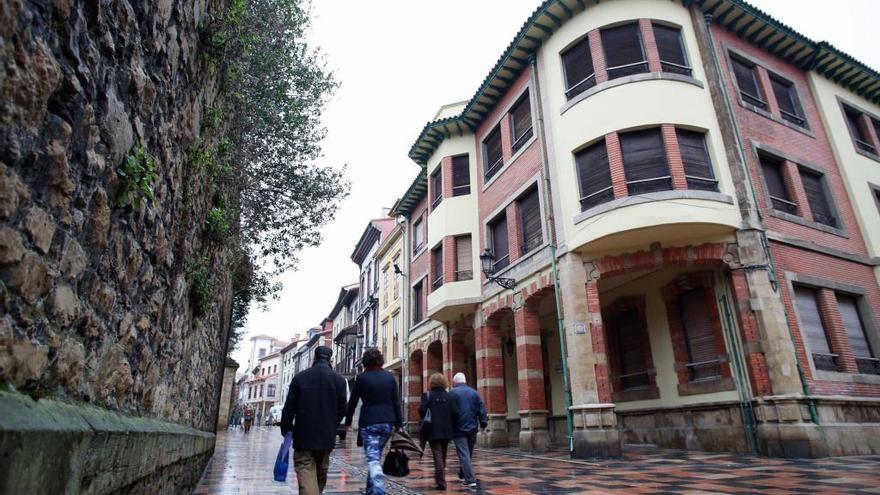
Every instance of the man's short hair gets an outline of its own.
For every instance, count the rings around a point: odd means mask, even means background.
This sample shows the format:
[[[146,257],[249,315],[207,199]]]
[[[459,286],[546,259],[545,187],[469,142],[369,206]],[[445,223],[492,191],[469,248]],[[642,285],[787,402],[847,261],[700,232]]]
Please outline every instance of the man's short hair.
[[[454,375],[453,380],[453,384],[465,384],[466,382],[466,377],[464,373],[460,372],[459,372]]]

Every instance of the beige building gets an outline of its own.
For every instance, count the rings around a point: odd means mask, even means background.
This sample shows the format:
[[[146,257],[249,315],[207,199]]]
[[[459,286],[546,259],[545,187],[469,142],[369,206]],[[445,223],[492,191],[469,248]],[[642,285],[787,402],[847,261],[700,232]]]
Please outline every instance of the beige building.
[[[379,330],[377,340],[377,346],[385,358],[385,368],[393,372],[400,379],[404,340],[403,317],[403,306],[404,295],[402,274],[405,267],[403,257],[403,225],[397,225],[379,247],[377,254],[379,261],[380,278],[379,287]]]

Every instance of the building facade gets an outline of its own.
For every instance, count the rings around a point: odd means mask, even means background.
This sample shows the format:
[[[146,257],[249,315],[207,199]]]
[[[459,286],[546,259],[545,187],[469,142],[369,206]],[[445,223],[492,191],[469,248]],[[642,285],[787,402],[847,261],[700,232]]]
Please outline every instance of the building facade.
[[[598,3],[547,0],[530,17],[471,100],[443,107],[409,151],[422,170],[391,213],[406,217],[410,324],[405,378],[410,419],[429,373],[463,371],[483,395],[491,420],[483,444],[541,451],[553,443],[568,445],[576,456],[616,456],[626,442],[715,451],[755,451],[774,456],[816,456],[880,452],[880,404],[878,252],[880,248],[880,163],[880,75],[827,44],[813,42],[740,0],[683,1],[619,0]]]
[[[378,311],[379,325],[376,346],[382,353],[385,358],[385,368],[394,373],[398,379],[398,383],[402,383],[402,371],[404,340],[404,305],[405,295],[403,274],[407,267],[404,263],[403,251],[404,247],[404,224],[395,226],[380,245],[377,254],[379,265],[379,290]]]
[[[356,362],[358,366],[364,348],[377,347],[379,334],[380,290],[380,262],[378,254],[380,246],[397,224],[393,218],[372,219],[365,229],[350,258],[359,267],[359,311],[355,317],[358,331],[356,354]]]
[[[357,353],[357,323],[356,318],[359,312],[359,284],[355,283],[341,288],[336,302],[328,317],[333,322],[332,339],[334,353],[332,358],[334,369],[349,380],[353,380],[359,355]]]

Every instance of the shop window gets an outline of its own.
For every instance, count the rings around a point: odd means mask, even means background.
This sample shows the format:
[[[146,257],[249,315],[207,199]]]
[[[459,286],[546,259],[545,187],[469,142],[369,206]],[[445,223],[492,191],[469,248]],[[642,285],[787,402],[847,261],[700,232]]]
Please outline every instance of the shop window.
[[[569,100],[596,85],[596,81],[589,41],[588,37],[586,36],[578,41],[561,55],[565,76],[566,88],[565,95]]]
[[[796,307],[802,332],[806,339],[816,369],[828,371],[839,371],[838,355],[832,353],[827,332],[819,310],[816,290],[808,287],[794,287]]]
[[[500,169],[503,165],[503,159],[501,133],[500,125],[497,125],[489,134],[483,142],[484,164],[485,169],[484,172],[486,182],[493,177]]]
[[[453,188],[452,187],[453,196],[460,196],[470,194],[470,181],[469,160],[468,155],[461,155],[452,158]]]
[[[603,203],[613,200],[614,196],[605,138],[574,154],[579,179],[581,198],[580,197],[581,210],[583,211]]]
[[[648,72],[649,68],[642,45],[639,23],[635,22],[600,30],[602,43],[606,59],[608,79],[610,80],[635,74]]]
[[[685,53],[683,41],[680,28],[663,24],[653,23],[653,30],[658,49],[662,70],[666,72],[682,74],[687,76],[691,76],[692,70],[688,63]]]
[[[771,86],[780,109],[781,117],[785,120],[801,127],[805,127],[806,122],[804,118],[804,114],[795,88],[792,82],[785,80],[778,76],[771,74],[770,77]]]
[[[505,213],[502,213],[489,224],[489,230],[492,250],[495,259],[494,264],[494,271],[496,272],[508,266],[510,262],[507,219]]]
[[[676,133],[686,178],[688,189],[712,191],[718,191],[718,182],[715,178],[707,147],[704,133],[680,129],[676,129]]]
[[[767,104],[764,100],[760,87],[758,83],[757,70],[755,65],[737,57],[731,56],[734,74],[739,90],[741,98],[747,103],[763,109],[767,109]]]
[[[530,103],[528,90],[513,107],[510,114],[511,118],[513,139],[512,150],[516,152],[533,136],[533,132]]]
[[[771,200],[771,204],[773,209],[793,215],[798,215],[798,204],[792,201],[788,189],[785,184],[782,167],[783,167],[783,161],[777,158],[761,153],[759,159],[766,187]]]
[[[623,133],[619,134],[623,158],[628,194],[635,195],[672,189],[672,179],[670,175],[660,128],[653,128],[644,130]]]
[[[701,287],[690,290],[681,294],[679,304],[686,341],[689,361],[687,366],[691,381],[698,381],[720,378],[720,365],[718,345],[712,323],[712,318],[707,301],[706,289]]]
[[[455,276],[455,281],[473,280],[473,267],[472,244],[470,235],[461,236],[455,237],[455,241],[456,257],[455,261],[456,265]]]
[[[815,222],[834,227],[838,224],[828,197],[828,192],[822,174],[807,169],[801,168],[799,172],[800,177],[813,218]]]
[[[543,241],[539,199],[537,187],[533,187],[528,193],[519,200],[517,205],[520,216],[520,222],[522,245],[520,246],[521,254],[526,254],[541,245]]]

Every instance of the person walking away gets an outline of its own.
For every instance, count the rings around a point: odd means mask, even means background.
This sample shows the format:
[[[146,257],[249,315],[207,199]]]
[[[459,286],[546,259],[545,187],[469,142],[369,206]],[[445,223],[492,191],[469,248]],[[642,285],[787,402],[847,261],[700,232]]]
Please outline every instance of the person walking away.
[[[335,445],[336,427],[345,416],[346,396],[345,379],[333,370],[330,364],[333,350],[325,346],[318,346],[314,354],[314,364],[309,368],[295,375],[291,381],[279,424],[283,436],[292,431],[292,442],[294,466],[298,483],[299,493],[303,495],[320,495],[325,488],[331,453]]]
[[[248,407],[244,413],[244,433],[248,433],[253,424],[255,414],[252,408]]]
[[[423,394],[419,410],[420,415],[423,421],[430,410],[430,425],[426,434],[432,453],[434,466],[435,490],[446,490],[445,472],[447,451],[449,442],[453,437],[454,428],[453,419],[457,414],[447,390],[448,382],[442,373],[434,373],[429,380],[429,391]]]
[[[393,374],[383,369],[384,358],[378,349],[370,348],[365,350],[362,359],[365,371],[357,376],[349,401],[346,417],[346,427],[350,427],[353,421],[353,415],[360,400],[361,406],[359,421],[359,433],[365,452],[368,468],[365,495],[385,495],[385,480],[381,464],[381,454],[394,429],[402,427],[402,417],[397,383]]]
[[[464,485],[470,488],[478,488],[478,483],[473,470],[473,455],[478,429],[485,429],[488,424],[488,417],[482,400],[478,392],[466,384],[466,375],[460,372],[453,376],[453,387],[449,394],[454,405],[455,412],[453,438],[460,465],[458,476]]]

